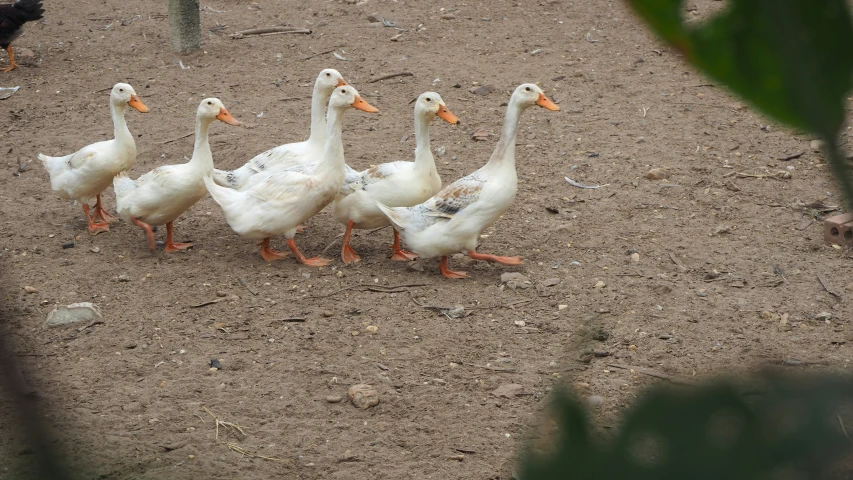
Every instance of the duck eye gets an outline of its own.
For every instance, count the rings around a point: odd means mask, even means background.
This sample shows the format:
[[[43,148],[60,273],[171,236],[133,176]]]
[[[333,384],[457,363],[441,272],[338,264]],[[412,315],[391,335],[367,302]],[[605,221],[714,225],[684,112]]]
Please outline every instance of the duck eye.
[[[123,92],[124,92],[124,89],[122,88],[118,91]]]
[[[346,89],[342,89],[340,92],[343,94],[344,94],[346,93]]]
[[[325,75],[328,77],[332,76],[331,75],[331,74],[327,72]]]
[[[530,87],[526,87],[526,88],[525,90],[529,92],[530,90],[531,92],[531,88]]]
[[[210,101],[207,102],[208,105],[212,105],[212,102]]]
[[[427,101],[425,102],[430,102],[432,101],[431,98],[427,97],[425,100]]]

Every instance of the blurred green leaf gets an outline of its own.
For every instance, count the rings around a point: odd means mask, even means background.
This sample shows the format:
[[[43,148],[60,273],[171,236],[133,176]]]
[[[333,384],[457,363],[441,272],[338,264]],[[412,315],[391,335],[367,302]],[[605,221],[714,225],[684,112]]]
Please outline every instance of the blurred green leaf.
[[[837,377],[797,378],[769,375],[760,378],[755,387],[763,391],[745,396],[732,381],[679,389],[658,387],[647,394],[626,414],[618,434],[608,442],[593,438],[583,408],[563,392],[557,395],[554,403],[558,435],[553,452],[544,455],[528,452],[522,466],[521,480],[592,480],[629,479],[754,480],[783,478],[810,479],[824,478],[842,455],[853,452],[853,447],[841,424],[840,409],[853,405],[853,380]]]
[[[837,137],[844,120],[845,97],[853,85],[853,25],[846,0],[730,0],[726,9],[709,20],[691,26],[682,22],[683,0],[628,0],[636,11],[660,37],[682,52],[690,62],[706,75],[723,84],[774,119],[804,131],[818,135],[825,140],[830,161],[848,199],[853,203],[853,185],[845,160],[837,148]]]

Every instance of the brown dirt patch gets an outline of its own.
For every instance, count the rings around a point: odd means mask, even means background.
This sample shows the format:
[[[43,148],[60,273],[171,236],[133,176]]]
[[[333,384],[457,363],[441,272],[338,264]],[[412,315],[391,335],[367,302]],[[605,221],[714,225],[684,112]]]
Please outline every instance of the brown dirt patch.
[[[590,384],[585,393],[604,397],[597,419],[608,426],[654,378],[607,364],[640,366],[673,375],[702,378],[793,358],[847,368],[851,254],[823,245],[821,221],[795,204],[841,203],[820,156],[809,149],[809,139],[771,124],[689,69],[678,55],[651,37],[621,2],[476,0],[444,12],[423,2],[259,2],[202,2],[204,19],[204,51],[180,59],[168,52],[166,1],[51,2],[42,24],[31,25],[16,45],[34,51],[18,71],[0,76],[3,86],[22,85],[21,91],[2,103],[0,205],[5,241],[0,255],[10,340],[20,356],[24,371],[74,467],[101,478],[270,478],[505,478],[518,444],[558,377]],[[476,128],[499,133],[507,95],[520,82],[537,81],[562,108],[558,114],[537,109],[526,112],[518,140],[519,193],[515,206],[483,237],[482,251],[527,258],[520,268],[454,261],[471,279],[447,282],[428,261],[422,273],[388,260],[390,231],[357,236],[353,244],[364,260],[353,267],[305,268],[290,259],[267,266],[253,245],[230,232],[213,200],[206,198],[177,222],[177,239],[196,242],[188,253],[149,255],[140,230],[118,222],[107,235],[88,236],[78,207],[55,198],[35,153],[67,153],[111,133],[104,89],[123,79],[135,86],[152,113],[127,115],[140,152],[132,176],[191,155],[192,138],[163,143],[192,131],[194,110],[202,97],[216,95],[248,129],[214,126],[211,140],[217,165],[234,168],[262,150],[307,136],[310,85],[320,68],[335,67],[382,113],[375,116],[352,114],[345,120],[348,163],[356,167],[412,156],[411,99],[426,90],[438,91],[463,125],[433,124],[432,143],[448,150],[437,162],[446,183],[485,163],[496,140],[472,141]],[[87,329],[41,327],[53,304],[93,301],[104,311],[104,323]],[[333,242],[343,229],[324,211],[298,243],[312,256]],[[367,411],[325,400],[361,382],[376,385],[382,403]],[[29,464],[20,432],[0,438],[0,479]],[[228,32],[283,23],[312,28],[315,33],[231,40]],[[408,292],[423,304],[466,306],[471,315],[457,319],[417,305]],[[526,274],[531,284],[525,289],[500,288],[502,272]],[[489,395],[500,384],[522,384],[524,395],[509,399]],[[202,408],[245,429],[246,437],[222,426],[217,442],[213,420]],[[791,167],[792,179],[738,178],[734,173],[773,174]],[[366,290],[368,285],[424,284],[394,293]],[[366,17],[375,11],[406,31],[371,24]],[[471,95],[472,81],[497,86],[488,96]],[[577,182],[608,185],[597,190],[579,190],[562,180],[567,175]],[[668,182],[645,179],[652,167],[668,169]],[[697,1],[696,19],[706,18],[716,1]],[[404,70],[415,74],[375,83],[368,80]],[[610,352],[611,357],[580,359],[587,349]],[[816,275],[823,274],[840,299],[821,288]],[[216,298],[220,290],[227,300],[196,309],[190,306]],[[285,459],[250,458],[228,448],[227,442],[255,455]],[[589,339],[600,327],[610,333],[606,342]],[[329,54],[302,59],[335,47],[349,62]],[[221,359],[222,371],[208,371],[209,359]],[[789,329],[778,327],[781,314],[788,314]],[[474,451],[455,461],[458,447]],[[789,162],[778,158],[805,152]],[[21,162],[32,167],[17,176]]]

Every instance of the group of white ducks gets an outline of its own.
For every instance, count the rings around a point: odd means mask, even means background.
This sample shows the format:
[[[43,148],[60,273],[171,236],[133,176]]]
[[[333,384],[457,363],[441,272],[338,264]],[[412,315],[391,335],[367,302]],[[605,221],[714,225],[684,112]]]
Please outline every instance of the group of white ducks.
[[[117,83],[110,93],[110,106],[115,133],[114,139],[91,144],[72,154],[61,157],[39,156],[50,176],[52,188],[63,198],[81,201],[92,235],[108,231],[111,217],[102,207],[101,194],[112,183],[115,191],[118,216],[144,229],[150,250],[156,249],[152,226],[167,225],[166,252],[173,252],[191,247],[190,243],[174,243],[172,222],[209,192],[222,209],[228,224],[238,235],[260,242],[262,257],[269,262],[285,257],[287,253],[273,250],[269,244],[273,236],[283,235],[297,260],[305,265],[324,266],[331,261],[322,257],[306,258],[293,241],[305,222],[331,203],[334,217],[346,226],[341,254],[342,262],[349,263],[361,259],[350,244],[352,230],[393,226],[393,260],[440,257],[440,271],[446,278],[463,278],[466,274],[448,269],[448,255],[462,252],[473,259],[517,266],[522,259],[477,253],[479,234],[508,209],[516,196],[515,148],[519,117],[525,109],[536,104],[550,110],[560,110],[534,83],[518,86],[509,100],[502,135],[488,162],[478,170],[443,188],[430,147],[429,123],[436,116],[452,124],[460,123],[437,93],[427,92],[418,97],[414,106],[416,147],[414,161],[397,161],[380,164],[363,171],[355,171],[345,163],[342,136],[343,114],[352,108],[371,113],[377,112],[335,69],[326,69],[319,74],[313,89],[310,138],[303,142],[282,145],[261,153],[233,172],[215,169],[208,139],[209,126],[216,119],[231,125],[240,125],[217,97],[202,100],[196,114],[194,154],[188,163],[158,167],[134,180],[126,173],[136,159],[136,146],[124,118],[128,106],[144,113],[149,111],[129,84]],[[96,204],[91,215],[88,201],[96,196]],[[410,251],[403,250],[400,236]]]

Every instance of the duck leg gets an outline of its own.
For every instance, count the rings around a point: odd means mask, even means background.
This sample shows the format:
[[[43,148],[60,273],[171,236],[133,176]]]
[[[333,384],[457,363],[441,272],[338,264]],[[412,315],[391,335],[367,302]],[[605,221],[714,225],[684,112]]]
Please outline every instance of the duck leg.
[[[341,256],[342,261],[346,264],[359,261],[361,260],[360,256],[353,249],[350,244],[352,230],[354,226],[354,221],[349,221],[347,225],[345,233],[343,238]]]
[[[165,247],[166,252],[170,253],[189,248],[194,245],[191,243],[173,243],[173,222],[167,222],[167,237]]]
[[[439,267],[442,274],[445,278],[454,279],[459,279],[468,277],[466,272],[458,272],[449,270],[448,265],[448,256],[443,256],[440,260]]]
[[[400,239],[399,232],[395,229],[393,229],[394,235],[394,239],[393,243],[391,247],[394,253],[390,259],[397,261],[411,261],[417,259],[418,255],[412,252],[407,251],[402,249]]]
[[[271,262],[285,258],[290,253],[286,252],[275,251],[270,248],[270,237],[264,239],[256,245],[262,246],[261,255],[266,262]]]
[[[109,231],[109,223],[100,223],[94,222],[90,214],[90,208],[87,203],[83,203],[82,206],[88,225],[89,232],[91,235],[95,235]]]
[[[295,243],[293,239],[288,239],[287,242],[289,247],[290,247],[298,261],[306,265],[320,267],[328,265],[332,261],[325,258],[320,257],[306,258],[298,248]]]
[[[108,214],[104,208],[103,210],[101,199],[101,194],[96,195],[96,201],[93,218],[96,221],[104,223],[108,223],[114,220],[114,217]]]
[[[17,67],[15,60],[14,51],[13,47],[10,45],[6,47],[9,58],[10,65],[6,68],[0,70],[0,72],[9,72],[13,70]]]
[[[467,253],[470,259],[492,262],[496,262],[505,265],[520,265],[522,262],[519,256],[508,257],[477,253],[476,251],[472,251]]]
[[[135,217],[131,216],[132,223],[143,229],[146,233],[149,250],[153,252],[156,248],[155,240],[153,231],[150,225],[142,221]]]

